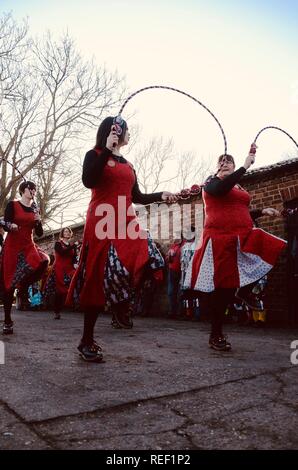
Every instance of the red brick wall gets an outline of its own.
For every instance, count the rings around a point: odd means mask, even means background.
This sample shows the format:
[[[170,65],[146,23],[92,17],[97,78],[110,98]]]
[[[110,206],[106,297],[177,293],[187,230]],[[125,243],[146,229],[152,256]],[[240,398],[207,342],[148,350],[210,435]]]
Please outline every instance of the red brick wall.
[[[161,252],[165,256],[173,240],[180,237],[181,233],[180,227],[174,224],[174,220],[180,219],[181,228],[192,225],[196,225],[197,234],[200,234],[203,228],[203,207],[201,197],[198,197],[194,197],[191,201],[183,202],[171,206],[171,211],[169,219],[169,232],[167,237],[161,237],[161,219],[166,211],[167,210],[164,204],[160,206],[159,216],[157,220],[157,227],[155,223],[150,223],[149,211],[151,207],[147,208],[149,216],[139,216],[139,221],[142,226],[146,226],[150,231],[155,240],[159,243]],[[157,316],[165,316],[169,310],[169,306],[167,292],[167,281],[165,280],[164,284],[158,287],[158,291],[155,293],[151,314]],[[184,209],[188,206],[187,210]]]
[[[257,173],[249,175],[243,179],[242,184],[249,192],[252,198],[251,203],[252,208],[260,209],[266,207],[273,207],[279,210],[283,210],[283,203],[298,197],[298,170],[284,169],[280,168],[278,172],[275,171],[273,175],[266,173]],[[287,283],[287,260],[285,251],[280,258],[277,264],[269,274],[265,305],[267,310],[268,323],[276,325],[288,325],[288,306]],[[283,239],[287,239],[285,219],[283,217],[279,218],[261,217],[258,221],[258,225],[265,230]]]

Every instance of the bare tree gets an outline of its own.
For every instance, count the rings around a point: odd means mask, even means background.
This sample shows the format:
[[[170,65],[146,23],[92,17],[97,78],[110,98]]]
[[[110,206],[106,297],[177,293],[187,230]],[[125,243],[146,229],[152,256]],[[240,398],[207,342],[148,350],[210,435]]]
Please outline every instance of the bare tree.
[[[123,80],[115,73],[110,73],[103,67],[96,66],[93,61],[84,61],[78,52],[72,39],[66,34],[58,40],[54,40],[49,32],[42,40],[32,42],[26,51],[26,55],[21,66],[16,71],[21,77],[13,96],[5,95],[3,100],[0,121],[2,136],[0,144],[0,156],[2,160],[0,180],[0,213],[2,212],[8,200],[14,197],[21,178],[16,168],[26,177],[31,176],[35,177],[40,185],[39,201],[43,217],[54,219],[74,197],[77,186],[78,151],[83,137],[93,128],[98,125],[103,113],[109,111],[119,104],[124,90]],[[13,169],[7,164],[6,159],[14,165]]]
[[[169,139],[165,143],[162,137],[154,137],[143,147],[133,148],[133,163],[138,179],[139,185],[143,192],[147,193],[150,192],[155,192],[163,184],[172,181],[177,177],[175,175],[169,178],[166,174],[171,161],[174,159],[173,146],[173,140]]]
[[[38,183],[37,199],[39,203],[39,207],[42,218],[50,223],[59,221],[65,209],[72,205],[73,202],[77,200],[82,191],[81,176],[81,169],[79,166],[72,168],[72,162],[68,162],[63,153],[59,154],[56,149],[55,156],[40,164],[35,167],[30,178]]]
[[[178,158],[178,174],[176,182],[176,189],[179,190],[183,188],[188,188],[195,184],[199,184],[203,182],[211,172],[211,159],[198,158],[198,156],[193,152],[189,151],[182,154]]]
[[[14,92],[17,87],[21,77],[20,66],[29,43],[29,39],[27,38],[28,28],[27,22],[24,21],[22,24],[17,24],[10,13],[4,13],[0,20],[0,106],[2,98],[14,95]]]
[[[146,193],[155,191],[159,189],[164,189],[163,185],[168,183],[168,188],[178,192],[182,189],[191,187],[194,184],[201,184],[211,172],[210,157],[208,160],[202,157],[199,158],[193,151],[187,151],[180,155],[173,150],[174,146],[173,138],[165,142],[162,137],[153,137],[150,141],[141,148],[134,145],[131,150],[133,164],[137,175],[140,188]]]

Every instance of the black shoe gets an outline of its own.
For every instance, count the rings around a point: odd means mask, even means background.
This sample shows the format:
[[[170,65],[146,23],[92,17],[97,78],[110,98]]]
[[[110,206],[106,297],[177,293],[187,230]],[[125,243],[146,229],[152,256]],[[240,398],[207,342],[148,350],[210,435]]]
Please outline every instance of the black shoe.
[[[122,326],[120,326],[116,318],[115,314],[114,313],[112,317],[111,324],[112,328],[117,329],[122,329]]]
[[[5,323],[4,321],[3,328],[3,335],[6,335],[13,334],[13,323],[12,321],[9,323]]]
[[[93,343],[89,345],[82,343],[78,346],[78,349],[83,360],[87,362],[102,362],[103,358],[102,351],[101,353],[102,348],[94,341]]]
[[[60,313],[55,312],[54,315],[54,319],[60,319],[61,317]]]
[[[231,343],[227,341],[227,339],[225,336],[221,335],[210,335],[209,342],[209,347],[215,350],[220,351],[230,351],[231,349]]]

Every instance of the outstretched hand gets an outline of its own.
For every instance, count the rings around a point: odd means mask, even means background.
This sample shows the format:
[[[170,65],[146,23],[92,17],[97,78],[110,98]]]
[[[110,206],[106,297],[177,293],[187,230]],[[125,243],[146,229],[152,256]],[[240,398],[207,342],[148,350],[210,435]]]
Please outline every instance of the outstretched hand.
[[[280,210],[279,212],[277,209],[273,208],[264,208],[262,211],[262,215],[264,215],[276,217],[281,216]]]
[[[253,144],[251,144],[250,150],[248,155],[245,160],[244,165],[243,165],[245,169],[248,169],[255,161],[255,157],[257,146],[254,142]]]
[[[175,203],[177,200],[177,196],[173,193],[165,191],[162,194],[162,200],[168,203]]]

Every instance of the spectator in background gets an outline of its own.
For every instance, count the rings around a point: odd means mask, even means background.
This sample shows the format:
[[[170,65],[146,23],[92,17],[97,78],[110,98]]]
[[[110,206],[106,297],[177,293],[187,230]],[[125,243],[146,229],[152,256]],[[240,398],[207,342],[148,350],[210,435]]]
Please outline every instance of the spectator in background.
[[[164,283],[165,277],[165,272],[164,268],[154,271],[150,269],[145,270],[145,273],[143,281],[142,286],[137,295],[134,313],[144,317],[148,316],[152,313],[154,301],[158,296],[159,290]],[[162,252],[162,246],[157,242],[155,242],[156,246],[159,251],[162,258],[164,261],[164,256]]]
[[[61,311],[64,305],[72,277],[75,271],[74,265],[77,261],[76,254],[78,243],[74,241],[73,233],[70,227],[63,227],[60,232],[58,241],[55,242],[54,251],[55,260],[49,276],[45,285],[45,298],[47,298],[50,293],[55,295],[54,308],[54,319],[61,319]]]
[[[184,241],[182,237],[180,239],[176,238],[169,248],[166,258],[168,269],[168,295],[170,307],[168,315],[169,318],[177,318],[181,315],[180,294],[180,288],[179,288],[181,276],[181,251]]]

